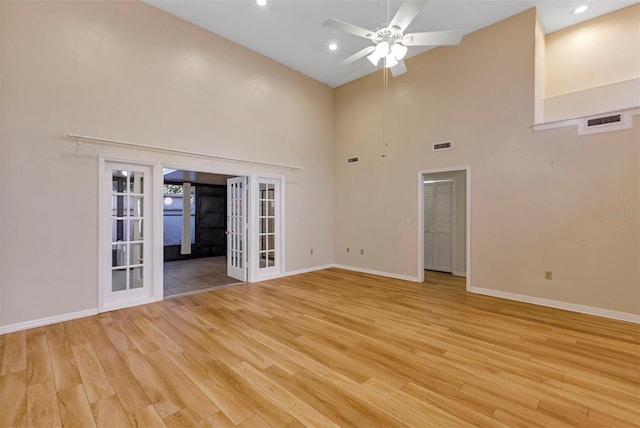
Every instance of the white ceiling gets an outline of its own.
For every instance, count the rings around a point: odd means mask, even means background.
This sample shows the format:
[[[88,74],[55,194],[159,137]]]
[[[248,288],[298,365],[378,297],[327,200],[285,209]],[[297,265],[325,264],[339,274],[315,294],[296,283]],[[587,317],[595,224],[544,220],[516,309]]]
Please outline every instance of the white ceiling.
[[[373,0],[269,0],[266,7],[258,6],[254,0],[144,0],[150,4],[262,54],[332,87],[338,86],[377,70],[366,59],[344,66],[337,66],[338,62],[370,44],[368,40],[322,26],[325,20],[333,18],[348,22],[367,29],[384,26],[400,6],[402,1]],[[408,28],[408,32],[448,30],[463,30],[467,34],[535,6],[546,34],[633,4],[638,1],[614,0],[431,0]],[[578,15],[571,13],[574,8],[582,4],[590,4],[588,12]],[[429,48],[410,47],[407,58],[425,51]],[[329,51],[328,46],[331,41],[339,45],[337,51]]]

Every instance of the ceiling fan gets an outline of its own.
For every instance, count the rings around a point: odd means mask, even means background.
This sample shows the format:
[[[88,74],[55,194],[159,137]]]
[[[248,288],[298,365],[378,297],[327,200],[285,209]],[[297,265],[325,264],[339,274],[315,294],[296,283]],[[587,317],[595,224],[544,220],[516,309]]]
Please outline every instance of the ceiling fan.
[[[335,19],[329,19],[322,25],[340,30],[369,40],[374,44],[359,51],[340,62],[341,65],[349,64],[365,57],[376,67],[382,59],[385,68],[390,68],[393,76],[404,74],[407,70],[403,60],[410,46],[431,46],[458,45],[463,37],[463,30],[409,33],[403,33],[425,6],[428,0],[404,1],[393,18],[388,23],[386,27],[376,29],[371,31],[358,26]]]

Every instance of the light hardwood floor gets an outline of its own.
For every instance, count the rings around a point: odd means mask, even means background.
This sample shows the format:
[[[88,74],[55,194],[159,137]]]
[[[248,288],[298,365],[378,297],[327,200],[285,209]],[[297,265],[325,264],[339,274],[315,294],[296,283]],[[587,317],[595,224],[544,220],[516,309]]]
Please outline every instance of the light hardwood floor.
[[[419,284],[331,269],[257,284],[245,284],[0,336],[0,426],[153,427],[355,426],[359,427],[400,426],[455,427],[462,426],[534,426],[637,427],[640,422],[640,326],[467,293],[461,287],[428,283]]]

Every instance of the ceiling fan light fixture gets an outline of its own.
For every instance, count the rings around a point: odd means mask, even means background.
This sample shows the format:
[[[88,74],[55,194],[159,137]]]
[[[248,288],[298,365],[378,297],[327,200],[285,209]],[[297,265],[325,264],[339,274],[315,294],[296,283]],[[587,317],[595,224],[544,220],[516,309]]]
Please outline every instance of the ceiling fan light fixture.
[[[391,51],[395,57],[398,61],[403,60],[407,53],[408,49],[407,47],[399,43],[394,43],[391,47]]]
[[[367,59],[375,66],[377,66],[381,58],[376,52],[375,50],[374,52],[367,56]]]
[[[391,68],[397,65],[398,64],[398,60],[393,53],[391,53],[385,57],[385,68]]]
[[[376,53],[380,58],[385,57],[389,54],[390,50],[389,42],[383,41],[379,43],[376,46],[374,53]]]

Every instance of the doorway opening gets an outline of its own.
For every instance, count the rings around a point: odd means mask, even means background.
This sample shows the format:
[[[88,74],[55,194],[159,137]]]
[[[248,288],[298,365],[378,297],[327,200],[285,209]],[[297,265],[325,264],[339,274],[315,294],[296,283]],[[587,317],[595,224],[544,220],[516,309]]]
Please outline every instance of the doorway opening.
[[[158,301],[166,297],[173,297],[246,282],[254,282],[281,277],[285,268],[284,177],[277,175],[268,176],[234,171],[196,171],[152,163],[110,158],[99,156],[99,189],[98,311],[103,312]]]
[[[173,297],[231,285],[244,282],[228,275],[227,244],[228,217],[227,180],[236,176],[164,168],[163,173],[163,281],[164,297]]]
[[[418,281],[470,288],[470,167],[458,167],[433,170],[419,171],[419,204],[418,275]]]

